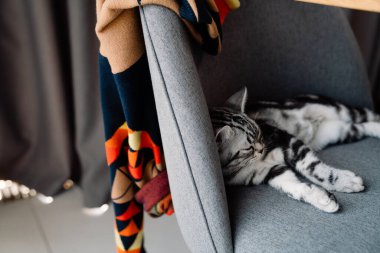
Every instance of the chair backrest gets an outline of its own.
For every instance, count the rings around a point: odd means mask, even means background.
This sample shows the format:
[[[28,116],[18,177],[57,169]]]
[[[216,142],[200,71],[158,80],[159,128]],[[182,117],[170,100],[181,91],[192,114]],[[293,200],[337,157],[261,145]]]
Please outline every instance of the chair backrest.
[[[140,8],[142,22],[157,111],[172,196],[177,219],[185,241],[192,252],[209,253],[228,253],[233,252],[231,232],[224,182],[210,118],[196,67],[192,58],[190,47],[190,39],[186,29],[175,13],[158,5],[151,5]]]
[[[300,94],[312,93],[329,96],[345,103],[357,106],[372,106],[367,75],[360,52],[344,12],[336,8],[296,2],[292,0],[249,0],[240,2],[242,7],[228,16],[223,27],[223,47],[221,55],[217,56],[202,55],[202,59],[198,61],[199,72],[203,86],[205,95],[209,105],[220,105],[230,95],[244,85],[248,87],[250,98],[248,102],[254,100],[260,100],[281,99]]]

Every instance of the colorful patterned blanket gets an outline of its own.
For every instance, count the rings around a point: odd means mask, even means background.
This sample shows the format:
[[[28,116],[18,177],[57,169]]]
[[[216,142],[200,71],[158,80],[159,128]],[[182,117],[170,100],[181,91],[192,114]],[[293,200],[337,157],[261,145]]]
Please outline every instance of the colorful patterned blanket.
[[[115,233],[118,252],[127,252],[132,253],[145,252],[143,245],[143,210],[156,217],[166,214],[170,215],[174,212],[165,165],[152,85],[144,42],[138,7],[149,4],[154,4],[166,7],[175,12],[187,27],[192,36],[202,47],[206,51],[212,54],[220,53],[222,36],[221,25],[229,11],[239,7],[239,0],[97,0],[97,17],[96,32],[100,42],[100,52],[99,57],[101,100],[102,104],[106,140],[105,145],[107,161],[111,171],[112,197],[115,213]]]

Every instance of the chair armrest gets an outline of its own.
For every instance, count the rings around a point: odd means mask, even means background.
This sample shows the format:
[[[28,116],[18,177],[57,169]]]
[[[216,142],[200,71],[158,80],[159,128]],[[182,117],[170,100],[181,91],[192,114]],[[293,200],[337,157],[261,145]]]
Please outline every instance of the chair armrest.
[[[160,6],[150,5],[140,8],[140,11],[148,57],[160,128],[174,206],[180,229],[188,246],[192,252],[233,252],[231,233],[225,189],[218,155],[213,136],[213,132],[204,95],[201,86],[198,74],[190,48],[190,40],[184,27],[179,18],[171,11]]]

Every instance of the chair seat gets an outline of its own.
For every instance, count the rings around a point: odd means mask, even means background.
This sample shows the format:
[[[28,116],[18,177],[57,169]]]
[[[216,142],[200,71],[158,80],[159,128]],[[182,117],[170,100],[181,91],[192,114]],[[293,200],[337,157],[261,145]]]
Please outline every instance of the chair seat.
[[[345,193],[334,193],[341,206],[341,210],[334,214],[325,213],[307,204],[294,200],[266,185],[247,187],[229,187],[227,191],[235,252],[358,252],[380,252],[380,141],[375,139],[366,139],[359,142],[331,147],[321,152],[319,156],[325,162],[338,168],[348,169],[363,177],[367,188],[366,192],[349,194]]]

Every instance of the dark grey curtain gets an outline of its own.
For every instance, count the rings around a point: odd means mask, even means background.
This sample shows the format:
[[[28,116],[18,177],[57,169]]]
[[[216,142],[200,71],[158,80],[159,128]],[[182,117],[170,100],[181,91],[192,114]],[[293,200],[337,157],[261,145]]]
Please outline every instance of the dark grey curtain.
[[[352,28],[358,41],[360,47],[363,54],[363,57],[367,65],[369,77],[372,85],[374,102],[375,102],[376,111],[380,112],[380,14],[368,12],[356,11],[352,11],[349,16]]]
[[[107,202],[109,198],[109,172],[105,162],[103,133],[98,90],[97,61],[98,44],[94,33],[95,19],[95,0],[64,0],[60,1],[42,0],[2,0],[0,11],[0,178],[15,180],[48,195],[53,195],[61,192],[64,181],[71,179],[79,184],[83,190],[84,204],[89,207],[95,207]]]

